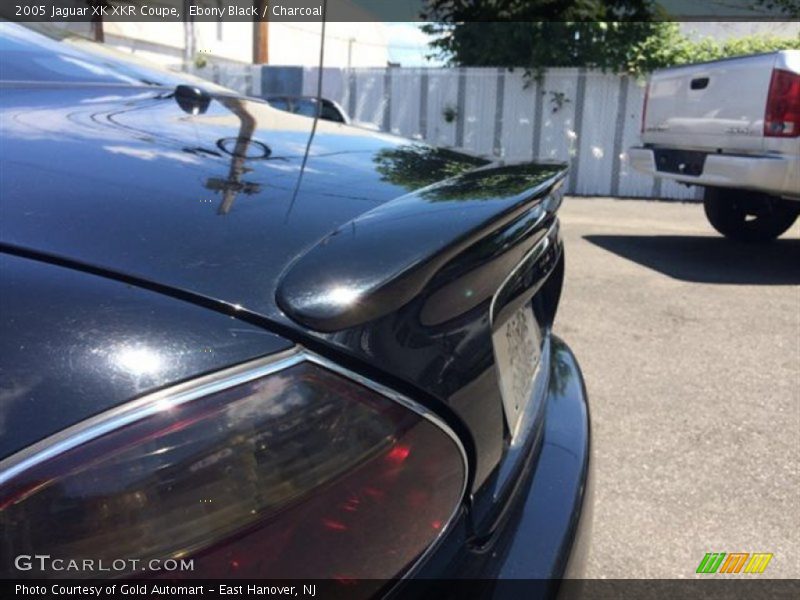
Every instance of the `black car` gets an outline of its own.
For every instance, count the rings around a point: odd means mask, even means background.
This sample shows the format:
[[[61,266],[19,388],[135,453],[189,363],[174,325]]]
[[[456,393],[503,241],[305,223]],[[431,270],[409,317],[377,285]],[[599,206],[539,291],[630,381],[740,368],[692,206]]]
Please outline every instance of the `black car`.
[[[385,592],[414,578],[556,579],[579,568],[589,504],[589,418],[583,381],[572,351],[551,332],[562,287],[565,261],[557,214],[567,169],[562,164],[500,163],[336,124],[313,120],[273,109],[267,103],[191,83],[160,83],[93,54],[5,23],[0,50],[0,498],[0,574],[5,578],[82,577],[322,578],[356,587],[362,593]]]

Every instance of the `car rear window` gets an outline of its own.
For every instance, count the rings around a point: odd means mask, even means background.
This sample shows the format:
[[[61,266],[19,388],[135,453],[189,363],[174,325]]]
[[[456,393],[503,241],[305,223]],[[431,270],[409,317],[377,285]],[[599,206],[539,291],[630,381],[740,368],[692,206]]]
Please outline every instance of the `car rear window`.
[[[336,122],[344,122],[344,119],[339,111],[335,106],[324,101],[323,102],[320,117],[324,119]]]
[[[317,105],[315,100],[307,99],[296,99],[294,105],[294,113],[310,117],[316,117],[318,112]]]
[[[280,98],[269,98],[268,103],[273,107],[280,110],[289,111],[291,110],[289,103],[286,99]]]

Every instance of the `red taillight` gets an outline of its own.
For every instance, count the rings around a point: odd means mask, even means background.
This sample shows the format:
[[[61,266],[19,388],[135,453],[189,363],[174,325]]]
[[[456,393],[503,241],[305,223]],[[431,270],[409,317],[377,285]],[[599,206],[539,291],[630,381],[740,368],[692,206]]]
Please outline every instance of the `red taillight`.
[[[401,575],[437,538],[461,501],[466,476],[462,450],[450,432],[406,406],[317,364],[299,362],[282,370],[179,403],[160,397],[145,415],[20,470],[3,483],[0,493],[0,528],[3,532],[1,574],[5,577],[99,576],[97,572],[16,571],[12,556],[46,554],[54,558],[103,560],[138,559],[144,568],[151,559],[194,558],[193,571],[160,573],[172,577],[316,578],[387,579]]]
[[[769,137],[800,137],[800,74],[778,69],[774,69],[772,73],[764,120],[764,136]]]
[[[649,80],[645,88],[644,98],[643,103],[641,124],[640,133],[643,134],[645,130],[645,125],[648,101],[649,97],[650,84]]]

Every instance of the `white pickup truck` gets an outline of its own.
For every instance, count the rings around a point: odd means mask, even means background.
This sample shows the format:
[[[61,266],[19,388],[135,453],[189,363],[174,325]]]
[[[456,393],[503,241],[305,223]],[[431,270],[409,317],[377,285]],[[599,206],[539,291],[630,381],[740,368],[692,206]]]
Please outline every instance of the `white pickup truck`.
[[[757,242],[775,239],[790,228],[800,213],[800,50],[788,50],[665,69],[654,72],[648,83],[642,117],[642,146],[629,149],[631,164],[638,170],[651,175],[705,188],[704,201],[706,215],[715,229],[727,237],[743,241]]]

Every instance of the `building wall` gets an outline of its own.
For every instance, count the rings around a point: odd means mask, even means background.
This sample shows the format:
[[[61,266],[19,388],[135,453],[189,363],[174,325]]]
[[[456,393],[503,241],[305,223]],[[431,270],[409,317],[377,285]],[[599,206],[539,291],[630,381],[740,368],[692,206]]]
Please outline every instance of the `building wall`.
[[[330,22],[326,24],[324,62],[325,66],[336,67],[357,67],[386,66],[388,57],[388,38],[385,25],[381,23],[364,23]],[[303,66],[317,66],[319,59],[321,23],[269,23],[269,64],[274,65]]]
[[[386,27],[380,23],[337,23],[326,23],[324,65],[335,67],[347,67],[386,66],[388,56]],[[121,50],[137,54],[151,61],[166,65],[183,63],[186,29],[184,23],[106,23],[104,27],[107,43]],[[250,63],[252,59],[253,37],[253,24],[248,22],[197,22],[193,24],[195,53],[207,57],[209,61]],[[321,23],[294,23],[272,22],[267,25],[268,39],[268,64],[294,66],[316,66],[319,61]]]
[[[104,23],[104,34],[106,43],[121,51],[128,52],[161,65],[171,65],[180,64],[183,60],[184,27],[182,23],[137,23]]]

